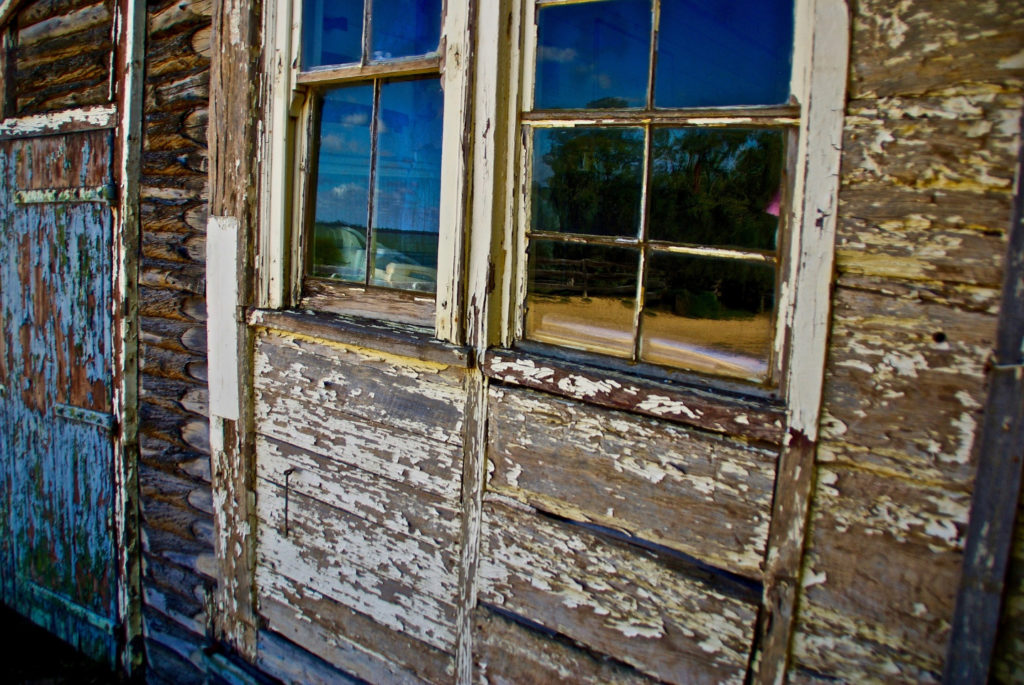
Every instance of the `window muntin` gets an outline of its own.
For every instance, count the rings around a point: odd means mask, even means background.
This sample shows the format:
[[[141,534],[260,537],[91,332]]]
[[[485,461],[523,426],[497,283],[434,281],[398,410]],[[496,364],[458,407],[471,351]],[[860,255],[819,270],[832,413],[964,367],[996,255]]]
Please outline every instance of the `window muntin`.
[[[537,0],[533,84],[524,116],[528,185],[525,234],[527,250],[523,334],[528,339],[645,362],[773,384],[778,380],[776,303],[788,190],[787,150],[795,136],[795,107],[789,106],[794,14],[792,0],[694,3],[663,0],[598,0],[569,3]]]
[[[309,207],[305,215],[306,277],[342,284],[430,294],[436,291],[439,224],[443,95],[439,79],[440,0],[387,0],[345,1],[306,0],[303,5],[302,42],[303,71],[297,79],[309,89],[310,140],[308,158],[310,171],[305,193]]]

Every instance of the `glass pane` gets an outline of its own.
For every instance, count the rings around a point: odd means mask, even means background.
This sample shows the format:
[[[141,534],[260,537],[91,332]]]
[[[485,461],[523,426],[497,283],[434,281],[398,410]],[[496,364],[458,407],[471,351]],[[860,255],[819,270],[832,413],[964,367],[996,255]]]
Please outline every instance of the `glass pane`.
[[[379,107],[376,180],[374,192],[374,229],[375,261],[372,284],[406,290],[435,291],[438,246],[443,95],[439,79],[431,79],[385,83],[381,88]]]
[[[543,7],[538,10],[538,35],[535,88],[535,107],[540,109],[557,108],[605,108],[642,107],[646,105],[652,13],[650,0],[609,0],[602,2]]]
[[[360,61],[362,46],[363,0],[303,0],[302,38],[302,69],[320,66],[352,63]]]
[[[441,0],[373,0],[372,13],[371,46],[371,60],[381,60],[422,55],[437,51],[440,37]]]
[[[784,160],[783,131],[762,130],[674,128],[654,130],[652,148],[651,197],[649,235],[651,239],[680,243],[747,248],[772,251],[776,247],[779,222],[782,174]]]
[[[655,105],[659,107],[701,107],[785,104],[789,97],[794,15],[793,0],[679,0],[662,2],[655,81]]]
[[[373,88],[369,84],[329,90],[324,96],[320,124],[314,225],[311,252],[311,275],[358,282],[365,282],[366,232],[368,212]]]
[[[531,230],[611,236],[638,237],[639,230],[643,167],[644,134],[641,128],[552,128],[535,130],[533,140],[532,211]]]
[[[645,304],[642,328],[641,360],[709,373],[758,380],[766,380],[772,344],[775,280],[775,266],[729,260],[654,253],[650,258],[645,285]]]
[[[632,357],[635,299],[639,265],[639,250],[633,249],[562,243],[551,241],[535,241],[530,246],[527,310],[525,323],[526,337],[539,341],[628,358]]]

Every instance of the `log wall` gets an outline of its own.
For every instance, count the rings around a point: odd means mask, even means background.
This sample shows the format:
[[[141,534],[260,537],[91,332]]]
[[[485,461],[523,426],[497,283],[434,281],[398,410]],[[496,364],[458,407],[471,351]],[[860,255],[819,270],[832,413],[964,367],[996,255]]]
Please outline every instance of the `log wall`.
[[[140,478],[143,548],[144,626],[150,680],[183,683],[203,681],[203,645],[207,638],[209,597],[215,582],[212,504],[207,411],[204,248],[207,174],[206,137],[210,41],[211,1],[190,2],[157,0],[147,5],[141,195],[141,249],[139,295],[140,331]]]
[[[10,30],[11,47],[9,71],[12,87],[8,93],[11,114],[18,116],[111,102],[112,30],[113,0],[70,0],[66,2],[37,0],[21,4],[12,22]]]
[[[1016,2],[991,3],[863,0],[855,1],[848,105],[846,115],[832,330],[826,380],[822,434],[798,622],[793,645],[797,680],[838,677],[847,681],[928,682],[941,678],[960,571],[985,393],[986,363],[993,347],[1011,205],[1024,80],[1024,9]]]

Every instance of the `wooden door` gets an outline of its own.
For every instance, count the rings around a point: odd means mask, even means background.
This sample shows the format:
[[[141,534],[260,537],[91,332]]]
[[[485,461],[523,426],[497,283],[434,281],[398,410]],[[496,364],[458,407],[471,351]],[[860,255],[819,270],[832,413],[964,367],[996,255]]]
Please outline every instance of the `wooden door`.
[[[0,436],[1,507],[0,526],[3,601],[94,657],[113,663],[116,652],[116,570],[113,523],[114,484],[111,350],[111,273],[112,213],[109,201],[111,190],[111,131],[95,131],[0,142],[0,387],[3,427]]]

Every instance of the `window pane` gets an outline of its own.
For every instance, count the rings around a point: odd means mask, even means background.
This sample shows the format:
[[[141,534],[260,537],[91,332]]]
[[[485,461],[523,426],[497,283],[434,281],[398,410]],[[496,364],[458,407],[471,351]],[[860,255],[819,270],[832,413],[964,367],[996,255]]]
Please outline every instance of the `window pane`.
[[[535,108],[586,108],[641,107],[646,105],[652,13],[650,0],[610,0],[601,2],[543,7],[538,10],[538,40],[536,61]]]
[[[438,49],[440,36],[441,0],[373,0],[371,40],[371,60],[381,60],[422,55],[434,52]]]
[[[531,242],[529,265],[529,291],[525,324],[526,334],[529,339],[628,358],[632,356],[635,298],[639,266],[639,250],[633,249],[574,244],[549,241]]]
[[[302,40],[302,69],[308,69],[313,67],[360,62],[362,46],[363,0],[303,0]]]
[[[379,108],[376,181],[374,192],[374,229],[375,261],[372,284],[407,290],[435,291],[439,218],[443,94],[439,79],[431,79],[385,83],[381,88]]]
[[[794,13],[792,0],[677,0],[662,2],[655,81],[655,105],[659,107],[703,107],[786,103],[789,96]]]
[[[652,143],[651,200],[649,234],[651,239],[680,243],[747,248],[770,251],[775,249],[779,224],[783,156],[783,135],[781,131],[761,130],[674,128],[654,130]]]
[[[551,128],[535,130],[533,140],[532,213],[531,230],[611,236],[638,237],[639,231],[643,167],[644,133],[640,128]]]
[[[365,281],[366,243],[366,229],[368,212],[373,88],[370,84],[332,89],[324,95],[320,121],[314,229],[311,251],[311,275],[359,282]]]
[[[737,261],[666,254],[652,254],[649,261],[646,280],[641,352],[641,360],[721,375],[762,380],[767,377],[772,342],[775,283],[775,269],[772,265],[756,264]]]

